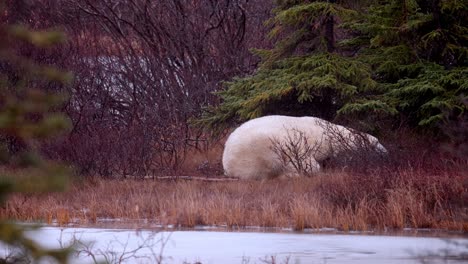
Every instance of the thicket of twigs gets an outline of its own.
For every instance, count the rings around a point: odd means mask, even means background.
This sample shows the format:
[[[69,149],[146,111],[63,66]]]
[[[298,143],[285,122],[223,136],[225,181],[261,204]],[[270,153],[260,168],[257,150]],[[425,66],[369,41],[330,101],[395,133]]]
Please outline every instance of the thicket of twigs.
[[[5,11],[0,16],[0,23],[24,24],[33,29],[60,28],[67,36],[67,43],[54,48],[42,49],[26,45],[18,45],[17,52],[23,56],[42,64],[53,65],[71,72],[76,76],[73,85],[65,87],[58,84],[33,84],[40,89],[58,91],[68,95],[69,99],[59,110],[65,112],[72,122],[72,128],[65,137],[57,138],[43,145],[43,151],[52,158],[69,162],[83,175],[97,175],[107,177],[117,177],[174,174],[185,160],[187,152],[206,149],[212,140],[201,131],[190,128],[190,120],[200,115],[203,106],[217,104],[217,98],[213,93],[221,88],[221,82],[251,72],[259,60],[249,52],[249,48],[267,46],[266,29],[262,23],[269,17],[272,6],[271,1],[213,1],[207,0],[186,2],[169,0],[155,1],[130,1],[46,0],[35,1],[15,0],[6,2]],[[14,78],[16,74],[6,65],[0,65],[0,71]],[[13,138],[7,143],[13,152],[19,147]]]

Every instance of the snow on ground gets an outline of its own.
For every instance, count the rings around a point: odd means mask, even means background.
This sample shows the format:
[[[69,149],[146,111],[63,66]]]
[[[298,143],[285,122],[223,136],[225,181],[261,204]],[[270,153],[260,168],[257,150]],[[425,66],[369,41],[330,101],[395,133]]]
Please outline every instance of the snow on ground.
[[[43,245],[50,248],[55,248],[69,244],[73,237],[81,241],[81,251],[85,248],[100,259],[116,260],[120,257],[126,258],[126,263],[158,263],[162,255],[162,263],[194,263],[199,262],[204,264],[217,263],[272,263],[272,258],[278,263],[334,263],[464,263],[456,258],[465,253],[465,262],[468,252],[468,238],[456,238],[444,239],[433,237],[424,237],[328,234],[280,233],[240,232],[186,231],[159,232],[144,230],[73,228],[44,227],[38,230],[28,232],[29,236]],[[79,263],[91,263],[91,259],[83,252],[72,262]],[[0,255],[5,254],[8,250],[2,249]]]

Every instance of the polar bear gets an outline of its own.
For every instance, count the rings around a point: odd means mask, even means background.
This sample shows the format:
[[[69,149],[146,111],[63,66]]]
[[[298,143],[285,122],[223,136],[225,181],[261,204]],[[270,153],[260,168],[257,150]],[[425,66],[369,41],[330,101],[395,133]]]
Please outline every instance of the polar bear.
[[[299,169],[306,169],[310,173],[317,173],[320,169],[320,162],[337,155],[344,150],[358,148],[358,144],[364,143],[375,150],[385,153],[386,149],[382,146],[376,138],[368,134],[356,132],[351,129],[314,117],[297,117],[274,115],[253,119],[243,124],[232,132],[226,141],[222,159],[225,175],[242,179],[269,179],[279,177],[297,177],[304,173]],[[294,155],[299,156],[294,163]]]

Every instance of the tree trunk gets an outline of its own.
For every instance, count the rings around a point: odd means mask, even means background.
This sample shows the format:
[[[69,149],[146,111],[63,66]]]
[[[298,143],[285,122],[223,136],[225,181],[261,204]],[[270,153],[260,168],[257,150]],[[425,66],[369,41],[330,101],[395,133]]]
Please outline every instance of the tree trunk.
[[[430,48],[429,57],[428,59],[444,64],[446,67],[448,63],[444,63],[442,54],[445,46],[448,45],[444,37],[444,39],[440,39],[440,40],[431,44],[432,47]],[[434,24],[437,30],[441,30],[442,29],[442,25],[441,18],[442,14],[441,13],[440,0],[433,0],[431,10],[432,8],[432,13]]]
[[[334,26],[334,16],[330,14],[326,19],[325,22],[325,38],[327,46],[327,51],[331,53],[334,52],[335,48]],[[332,4],[335,3],[336,0],[329,0],[328,2]]]

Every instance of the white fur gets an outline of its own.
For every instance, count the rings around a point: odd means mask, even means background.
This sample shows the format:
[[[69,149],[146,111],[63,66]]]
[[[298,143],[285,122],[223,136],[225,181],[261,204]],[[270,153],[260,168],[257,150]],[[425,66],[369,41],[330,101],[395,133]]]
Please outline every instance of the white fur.
[[[333,124],[319,118],[311,117],[295,117],[274,115],[253,119],[243,124],[232,132],[226,142],[222,160],[225,173],[227,176],[236,177],[243,179],[264,179],[287,176],[299,176],[300,172],[296,171],[291,164],[284,165],[285,163],[273,148],[273,142],[287,143],[290,139],[291,131],[297,131],[303,134],[307,139],[307,143],[312,146],[316,146],[316,150],[313,155],[307,162],[312,166],[311,171],[316,172],[320,170],[319,162],[335,155],[347,147],[342,146],[343,139],[339,141],[335,140],[337,134],[348,143],[353,144],[356,134],[349,129],[339,125]],[[374,148],[386,153],[385,149],[374,136],[363,134]],[[331,136],[326,132],[331,130],[334,136]]]

